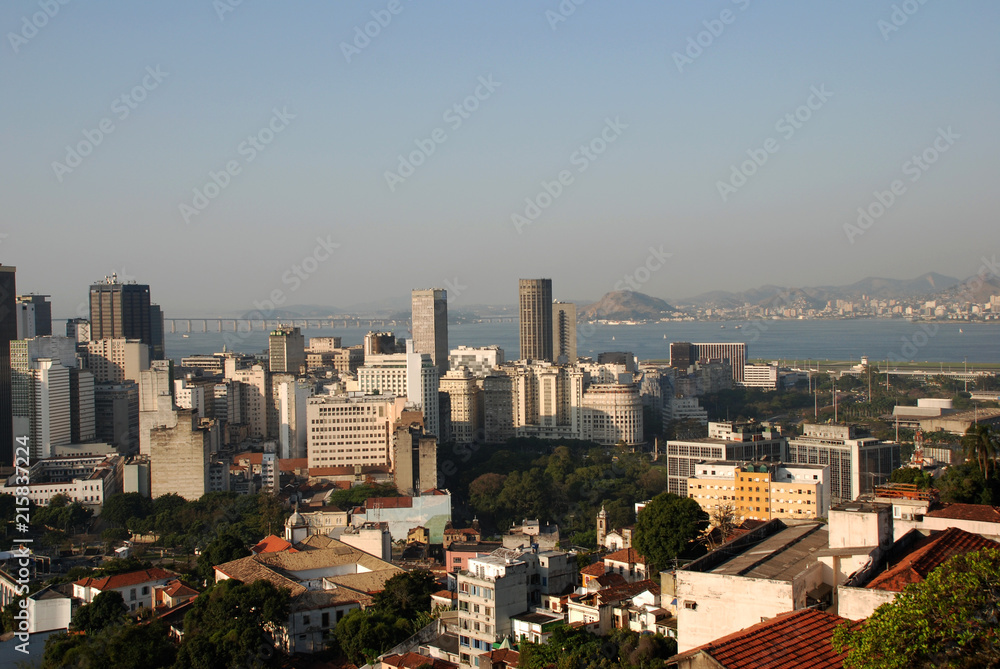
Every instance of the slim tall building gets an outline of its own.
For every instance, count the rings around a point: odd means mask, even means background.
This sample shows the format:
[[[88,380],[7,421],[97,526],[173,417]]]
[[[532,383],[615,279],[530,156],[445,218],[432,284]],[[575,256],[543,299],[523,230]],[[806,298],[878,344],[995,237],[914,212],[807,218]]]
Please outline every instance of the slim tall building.
[[[0,465],[5,466],[12,465],[14,458],[14,442],[12,412],[13,408],[11,383],[10,342],[17,339],[17,314],[15,306],[16,289],[15,282],[15,266],[0,266]]]
[[[274,373],[288,373],[298,375],[305,364],[305,343],[303,335],[298,327],[281,327],[270,332],[269,341],[269,372]]]
[[[31,336],[47,336],[52,334],[52,328],[51,303],[48,301],[49,295],[30,294],[17,297],[17,303],[24,305],[31,305],[33,313],[34,326],[32,335],[27,335],[21,338],[28,338]]]
[[[119,282],[117,276],[113,274],[102,283],[93,284],[90,288],[90,302],[91,340],[127,338],[139,340],[150,347],[151,358],[155,359],[158,352],[162,355],[163,346],[162,337],[162,313],[159,317],[159,342],[154,338],[153,313],[150,302],[150,291],[148,285],[131,283],[123,284]]]
[[[576,327],[577,317],[575,304],[557,301],[552,304],[552,320],[553,324],[552,337],[553,354],[555,362],[566,364],[575,364],[577,360],[577,348]]]
[[[447,292],[443,289],[414,289],[411,294],[412,306],[412,338],[415,352],[429,354],[434,364],[438,367],[439,375],[443,376],[448,368],[448,327]]]
[[[155,360],[160,360],[165,359],[165,340],[163,318],[163,314],[160,306],[156,304],[150,304],[150,330],[151,336],[150,355],[150,359]]]
[[[519,279],[520,350],[520,359],[553,361],[552,279]]]

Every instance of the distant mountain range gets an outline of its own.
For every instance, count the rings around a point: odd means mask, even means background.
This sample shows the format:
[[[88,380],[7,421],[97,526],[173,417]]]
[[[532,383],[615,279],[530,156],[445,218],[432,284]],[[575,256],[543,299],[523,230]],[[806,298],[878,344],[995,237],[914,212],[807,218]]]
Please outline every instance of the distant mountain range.
[[[630,291],[613,291],[605,295],[597,302],[586,306],[578,313],[578,317],[587,320],[655,320],[673,313],[676,309],[663,300],[641,293]]]
[[[786,301],[782,296],[787,291],[785,287],[767,285],[740,292],[714,291],[701,294],[678,302],[682,305],[701,306],[737,307],[747,303],[763,305],[773,302],[803,300],[813,308],[823,308],[830,300],[858,300],[863,297],[878,299],[910,299],[925,295],[932,296],[946,292],[963,284],[961,280],[933,272],[929,272],[913,279],[905,280],[867,277],[847,286],[828,286],[787,288],[788,297]]]
[[[610,292],[597,301],[580,308],[578,313],[582,320],[654,320],[692,308],[735,308],[748,304],[764,306],[794,303],[817,309],[823,309],[828,302],[837,300],[884,299],[970,300],[981,303],[989,300],[990,296],[1000,294],[1000,278],[993,276],[984,281],[961,280],[933,272],[929,272],[912,279],[893,279],[867,277],[845,286],[787,287],[766,285],[737,292],[713,291],[674,301],[674,306],[660,298],[628,290]],[[319,318],[335,315],[357,315],[406,320],[410,314],[410,299],[407,294],[380,300],[352,305],[345,308],[313,304],[285,305],[266,314],[272,319]],[[516,315],[517,305],[477,305],[449,306],[449,320],[462,321],[485,316]],[[258,313],[249,311],[238,317],[245,318]]]

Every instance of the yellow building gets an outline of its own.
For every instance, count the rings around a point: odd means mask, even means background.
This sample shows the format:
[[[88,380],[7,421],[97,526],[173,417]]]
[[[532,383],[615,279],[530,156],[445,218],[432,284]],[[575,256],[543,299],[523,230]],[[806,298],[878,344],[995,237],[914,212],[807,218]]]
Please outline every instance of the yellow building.
[[[702,509],[711,515],[721,507],[732,506],[737,522],[744,520],[770,520],[774,518],[808,519],[826,516],[829,508],[829,494],[827,485],[828,467],[816,465],[786,465],[778,463],[763,463],[745,464],[721,461],[696,463],[695,475],[687,479],[688,496],[698,502]]]

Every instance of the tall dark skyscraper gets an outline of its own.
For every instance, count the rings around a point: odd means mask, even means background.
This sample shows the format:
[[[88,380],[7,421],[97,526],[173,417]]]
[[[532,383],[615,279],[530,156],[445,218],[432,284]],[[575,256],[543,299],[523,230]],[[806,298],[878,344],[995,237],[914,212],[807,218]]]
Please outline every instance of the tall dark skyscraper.
[[[101,282],[90,286],[90,340],[95,341],[101,339],[120,338],[137,339],[150,346],[150,359],[162,359],[164,355],[162,316],[159,307],[150,303],[150,290],[148,285],[129,283],[124,284],[119,282],[115,274]]]
[[[16,296],[15,273],[16,268],[12,266],[0,266],[0,465],[9,466],[13,464],[14,458],[13,411],[11,377],[10,342],[17,338],[17,330],[15,300]]]
[[[520,359],[528,359],[553,361],[552,283],[551,279],[519,279]]]
[[[412,336],[415,353],[428,353],[439,370],[439,374],[443,376],[447,372],[449,355],[448,336],[447,292],[443,289],[413,289],[411,295],[411,318]]]

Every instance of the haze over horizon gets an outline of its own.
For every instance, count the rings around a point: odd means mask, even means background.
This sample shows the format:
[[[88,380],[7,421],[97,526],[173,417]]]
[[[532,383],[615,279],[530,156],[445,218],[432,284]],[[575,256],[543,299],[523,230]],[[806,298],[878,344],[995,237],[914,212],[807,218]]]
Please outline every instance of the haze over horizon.
[[[25,26],[41,5],[20,0],[1,7],[0,84],[11,93],[0,110],[6,212],[0,228],[0,263],[17,266],[17,291],[52,294],[54,316],[74,315],[90,284],[113,272],[146,284],[168,316],[249,310],[278,290],[289,304],[350,305],[406,296],[411,288],[443,286],[454,305],[514,303],[518,277],[552,277],[555,297],[598,299],[630,275],[642,279],[637,291],[672,301],[715,290],[736,292],[765,285],[797,286],[847,285],[865,277],[910,279],[931,271],[965,280],[997,252],[995,226],[999,117],[1000,6],[982,0],[954,5],[914,2],[914,13],[893,16],[900,2],[847,2],[824,6],[739,0],[632,7],[593,2],[514,2],[491,6],[380,1],[354,5],[201,2],[184,4],[68,3],[33,32]],[[855,232],[859,207],[881,214]],[[739,179],[732,170],[754,160]],[[69,156],[82,143],[88,155]]]

